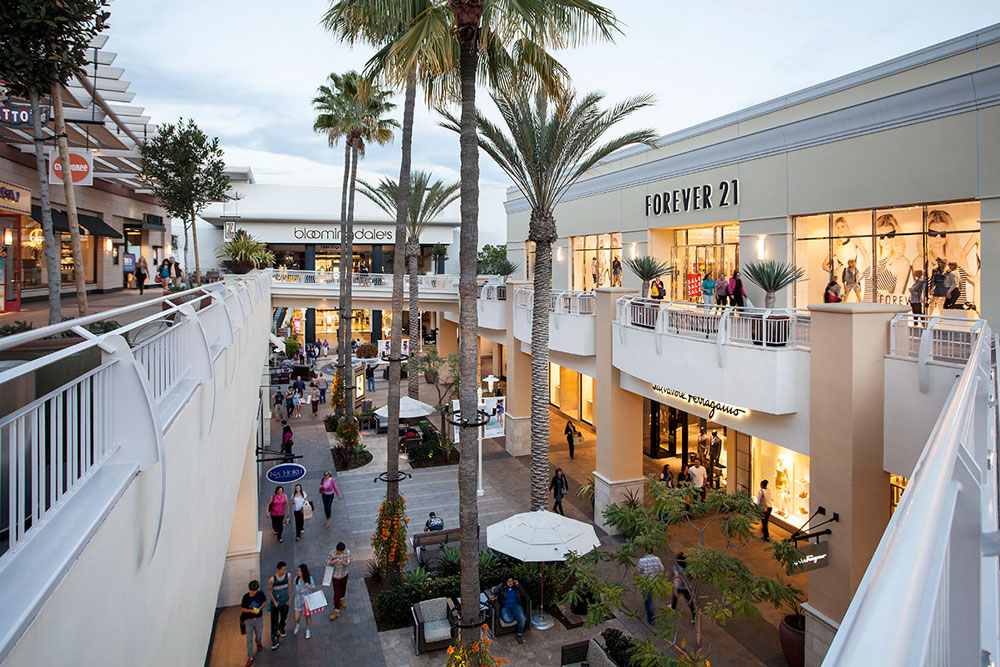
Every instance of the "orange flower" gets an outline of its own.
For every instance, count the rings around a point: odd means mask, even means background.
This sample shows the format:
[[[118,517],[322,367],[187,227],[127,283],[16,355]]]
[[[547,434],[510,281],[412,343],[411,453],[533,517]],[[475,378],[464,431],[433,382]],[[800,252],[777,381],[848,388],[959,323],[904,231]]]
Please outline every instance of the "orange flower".
[[[454,647],[453,646],[449,646],[446,651],[448,655],[452,655],[454,651]]]

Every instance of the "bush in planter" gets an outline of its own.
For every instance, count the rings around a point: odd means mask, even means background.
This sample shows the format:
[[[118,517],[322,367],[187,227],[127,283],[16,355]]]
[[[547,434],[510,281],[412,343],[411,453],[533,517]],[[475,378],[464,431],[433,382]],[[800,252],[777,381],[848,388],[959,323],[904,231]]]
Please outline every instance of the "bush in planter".
[[[0,326],[0,337],[12,335],[32,330],[34,327],[30,322],[19,320],[12,321],[13,322]]]
[[[438,569],[441,576],[449,576],[459,574],[461,570],[460,553],[458,547],[442,547],[438,557]]]
[[[292,358],[300,351],[301,345],[297,339],[291,338],[287,338],[285,341],[285,352],[286,358]]]
[[[378,345],[369,342],[358,345],[356,352],[356,356],[363,359],[374,359],[378,354]]]
[[[601,633],[601,636],[604,641],[606,654],[614,663],[620,667],[632,667],[638,663],[634,657],[637,648],[637,644],[633,638],[619,630],[612,628],[608,628]]]
[[[448,597],[453,599],[460,596],[460,574],[446,577],[431,577],[423,581],[411,583],[404,583],[382,592],[377,597],[378,612],[381,621],[397,628],[412,625],[411,607],[414,603],[439,597]]]

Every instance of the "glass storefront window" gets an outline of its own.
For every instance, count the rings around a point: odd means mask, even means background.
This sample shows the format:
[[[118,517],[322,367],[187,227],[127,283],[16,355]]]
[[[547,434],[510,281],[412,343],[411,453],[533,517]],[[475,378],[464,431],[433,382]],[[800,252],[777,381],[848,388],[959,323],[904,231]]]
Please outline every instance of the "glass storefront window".
[[[46,266],[44,247],[44,239],[40,223],[32,220],[30,224],[23,228],[21,236],[22,278],[22,289],[26,289],[45,286],[48,284],[48,272]],[[96,283],[96,252],[97,244],[94,237],[88,234],[81,236],[85,283]],[[75,284],[75,273],[72,255],[72,246],[69,234],[61,234],[60,262],[61,276],[61,284]]]
[[[760,481],[766,479],[772,492],[773,515],[796,527],[801,526],[809,517],[810,470],[809,465],[809,457],[752,436],[753,495],[760,486]]]
[[[593,424],[595,419],[594,408],[594,399],[596,384],[595,378],[585,375],[581,375],[581,419],[588,423]]]
[[[550,362],[549,367],[549,394],[550,404],[558,409],[571,418],[581,420],[593,425],[595,412],[594,399],[596,383],[594,378]]]
[[[339,321],[338,312],[335,308],[330,310],[316,310],[316,332],[317,336],[323,335],[336,336],[339,326]],[[368,310],[353,310],[352,319],[352,326],[351,330],[352,336],[371,333],[371,312]]]
[[[560,381],[561,375],[560,373],[561,367],[556,364],[549,363],[549,377],[550,403],[557,408],[561,406],[561,400]]]
[[[700,302],[702,298],[701,279],[707,273],[717,280],[721,277],[727,281],[739,267],[739,232],[738,225],[692,228],[677,231],[675,235],[677,242],[671,252],[671,262],[673,273],[671,299],[677,301],[691,301]]]
[[[604,286],[621,286],[622,266],[622,249],[620,232],[606,234],[571,237],[570,241],[571,255],[571,279],[572,289],[580,291],[588,291]]]
[[[893,514],[899,503],[903,493],[908,483],[908,478],[900,475],[890,474],[889,478],[890,484],[890,516]]]

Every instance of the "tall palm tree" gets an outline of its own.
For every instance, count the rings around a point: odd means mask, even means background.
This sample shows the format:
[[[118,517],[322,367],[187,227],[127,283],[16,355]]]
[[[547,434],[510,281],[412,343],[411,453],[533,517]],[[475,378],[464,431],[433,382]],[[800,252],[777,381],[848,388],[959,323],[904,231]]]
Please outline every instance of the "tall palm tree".
[[[458,198],[457,192],[460,186],[458,182],[448,185],[439,180],[432,181],[431,172],[417,170],[412,173],[410,178],[406,229],[407,236],[405,249],[409,281],[409,352],[411,359],[416,359],[419,351],[421,314],[419,306],[419,286],[418,263],[420,252],[419,238],[429,222],[439,215],[444,209]],[[394,179],[384,178],[375,186],[359,179],[361,193],[367,197],[390,215],[396,215],[398,184]],[[408,396],[419,401],[419,373],[408,372]]]
[[[602,93],[591,93],[579,98],[571,90],[555,96],[551,103],[545,96],[522,93],[513,98],[493,96],[506,127],[506,131],[480,114],[476,115],[480,146],[514,182],[531,207],[528,240],[535,244],[533,275],[534,287],[532,314],[531,364],[532,368],[531,431],[531,510],[544,509],[547,499],[549,459],[549,361],[549,318],[552,269],[551,244],[558,238],[554,210],[570,187],[600,161],[621,148],[638,143],[652,146],[656,135],[652,129],[636,130],[602,142],[602,137],[614,126],[635,112],[652,104],[653,98],[647,95],[630,98],[609,109],[601,109]],[[460,132],[459,121],[446,113],[445,127]]]
[[[388,144],[393,138],[392,128],[399,126],[396,120],[384,118],[396,105],[388,100],[392,91],[379,89],[366,84],[360,74],[352,70],[342,75],[330,73],[327,84],[319,87],[313,103],[318,115],[314,124],[314,131],[326,134],[331,148],[341,138],[345,138],[345,168],[342,197],[339,281],[338,373],[341,379],[339,386],[345,393],[342,410],[346,409],[351,395],[350,340],[352,313],[352,294],[351,283],[353,248],[353,221],[358,158],[364,155],[366,143]]]

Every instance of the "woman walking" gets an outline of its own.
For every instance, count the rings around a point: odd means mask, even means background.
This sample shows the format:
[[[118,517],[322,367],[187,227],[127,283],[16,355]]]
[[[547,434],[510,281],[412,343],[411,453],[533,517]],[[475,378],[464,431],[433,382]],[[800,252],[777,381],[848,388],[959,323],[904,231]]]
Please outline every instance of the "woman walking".
[[[269,501],[267,507],[267,511],[271,518],[273,532],[277,537],[279,543],[283,542],[283,527],[287,523],[286,516],[288,509],[288,499],[282,486],[278,486]]]
[[[304,526],[305,505],[308,501],[307,495],[300,484],[296,484],[293,491],[292,502],[292,508],[295,522],[296,536],[296,541],[300,541]]]
[[[323,503],[326,520],[323,528],[329,528],[331,519],[332,503],[335,496],[339,499],[340,495],[334,478],[330,470],[326,470],[320,483],[319,490]]]
[[[553,510],[565,516],[562,504],[562,499],[568,492],[568,481],[561,468],[557,468],[555,474],[550,483],[549,489],[553,491],[553,495],[555,500]]]
[[[320,393],[318,388],[315,383],[312,383],[311,387],[310,397],[309,397],[313,419],[318,415],[318,410],[320,403]]]
[[[305,609],[305,597],[309,594],[317,590],[306,563],[302,563],[298,567],[294,585],[293,598],[294,622],[293,635],[297,634],[299,630],[299,623],[300,617],[304,615],[305,619],[305,638],[310,640],[311,634],[311,615],[304,613]]]
[[[336,546],[335,550],[330,552],[326,564],[333,567],[332,578],[331,582],[334,596],[333,604],[334,610],[330,617],[331,621],[335,620],[346,605],[346,593],[351,555],[344,542],[339,542]]]
[[[144,257],[140,255],[136,263],[134,274],[140,296],[143,295],[145,285],[145,281],[148,275],[148,266]]]
[[[161,285],[163,293],[166,294],[169,292],[170,282],[170,262],[169,258],[164,258],[158,270],[159,272],[159,281]]]

